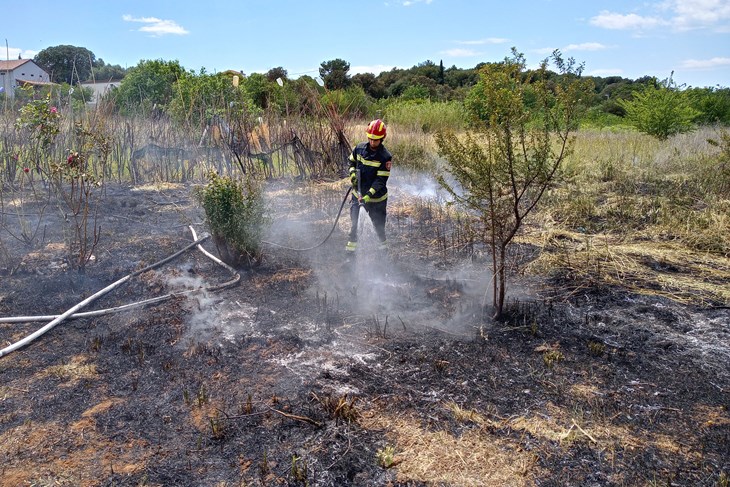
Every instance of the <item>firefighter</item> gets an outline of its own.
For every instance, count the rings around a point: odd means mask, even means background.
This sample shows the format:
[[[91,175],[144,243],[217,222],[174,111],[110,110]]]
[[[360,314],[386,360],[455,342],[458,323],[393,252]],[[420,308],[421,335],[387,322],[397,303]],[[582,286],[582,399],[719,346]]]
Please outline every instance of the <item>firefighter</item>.
[[[392,164],[392,157],[389,151],[384,147],[383,142],[386,136],[386,125],[379,119],[371,121],[366,130],[367,141],[359,144],[354,148],[349,158],[349,173],[353,188],[350,211],[351,223],[351,228],[346,249],[348,253],[356,251],[358,238],[357,231],[360,206],[364,206],[372,222],[379,240],[379,249],[386,250],[385,224],[386,220],[387,192],[387,183]]]

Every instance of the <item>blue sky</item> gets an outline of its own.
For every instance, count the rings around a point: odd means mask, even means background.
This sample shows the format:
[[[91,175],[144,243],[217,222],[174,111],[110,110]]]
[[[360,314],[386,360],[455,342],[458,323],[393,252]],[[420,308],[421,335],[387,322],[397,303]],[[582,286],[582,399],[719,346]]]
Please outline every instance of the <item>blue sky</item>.
[[[30,58],[46,47],[67,44],[88,48],[107,63],[130,67],[145,59],[178,60],[187,70],[217,72],[232,68],[248,74],[265,71],[282,65],[293,78],[305,73],[316,78],[321,62],[339,58],[351,64],[350,74],[411,67],[427,60],[468,69],[481,62],[500,61],[510,54],[511,46],[524,53],[531,68],[555,49],[585,65],[585,73],[600,76],[619,76],[634,79],[647,75],[665,79],[673,72],[675,82],[691,86],[730,86],[730,0],[650,0],[641,2],[590,0],[575,1],[541,0],[486,1],[482,0],[231,0],[179,1],[36,0],[29,2],[3,2],[0,38],[7,43],[0,50],[1,59]]]

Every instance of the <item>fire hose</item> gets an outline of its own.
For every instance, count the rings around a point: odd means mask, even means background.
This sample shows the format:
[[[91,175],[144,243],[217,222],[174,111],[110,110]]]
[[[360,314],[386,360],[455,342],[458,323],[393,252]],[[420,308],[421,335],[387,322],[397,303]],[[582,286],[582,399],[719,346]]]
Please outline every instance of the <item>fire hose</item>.
[[[179,251],[164,259],[137,271],[131,273],[106,287],[72,307],[62,314],[58,315],[25,316],[0,318],[0,323],[34,322],[51,320],[48,324],[22,339],[0,350],[0,358],[25,346],[52,329],[67,318],[76,318],[100,316],[160,302],[176,297],[200,291],[199,289],[173,293],[117,307],[87,312],[77,312],[97,299],[133,278],[143,273],[163,265],[196,245],[204,254],[229,270],[235,277],[231,280],[216,286],[211,286],[201,289],[208,291],[218,290],[235,284],[240,280],[240,276],[234,269],[203,249],[200,243],[211,236],[205,235],[198,239],[193,227],[189,227],[195,241]],[[315,249],[325,244],[334,232],[346,202],[352,190],[351,186],[346,192],[332,227],[330,231],[323,241],[314,246],[301,249],[286,246],[272,242],[262,241],[263,243],[294,251],[307,251]]]
[[[72,307],[61,315],[12,317],[0,318],[0,323],[34,322],[51,320],[48,324],[22,339],[0,350],[0,358],[25,346],[52,329],[67,318],[78,318],[105,315],[159,302],[200,291],[214,291],[229,287],[239,282],[240,276],[234,269],[206,251],[200,244],[211,236],[206,234],[199,238],[193,228],[189,226],[195,241],[168,257],[137,271],[131,273],[113,283]],[[195,246],[207,256],[224,267],[235,276],[232,279],[221,284],[187,291],[173,293],[113,308],[77,313],[76,312],[85,307],[100,297],[133,278],[143,273],[156,268],[170,261]]]
[[[323,241],[311,247],[305,248],[294,248],[273,242],[266,241],[262,241],[262,243],[274,246],[288,250],[299,251],[308,251],[313,250],[325,244],[329,239],[334,232],[340,217],[343,209],[353,187],[347,189],[344,197],[332,227],[330,231]]]

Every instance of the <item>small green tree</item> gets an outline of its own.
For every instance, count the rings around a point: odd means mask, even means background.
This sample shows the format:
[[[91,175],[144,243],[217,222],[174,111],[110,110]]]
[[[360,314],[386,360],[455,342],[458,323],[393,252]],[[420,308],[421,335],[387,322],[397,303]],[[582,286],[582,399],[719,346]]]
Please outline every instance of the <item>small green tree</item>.
[[[333,60],[322,62],[319,69],[319,73],[326,89],[330,90],[343,89],[349,87],[351,80],[348,72],[350,68],[350,63],[338,58]]]
[[[224,114],[233,106],[242,101],[242,91],[231,83],[231,77],[224,73],[209,74],[202,69],[197,75],[192,72],[181,78],[173,85],[173,94],[168,108],[170,113],[177,121],[195,124],[201,124],[213,114]]]
[[[250,267],[259,263],[261,259],[261,244],[265,226],[268,222],[263,195],[263,187],[250,176],[240,180],[210,172],[208,184],[197,192],[196,196],[202,205],[206,215],[206,220],[219,253],[223,261],[235,267],[243,266]]]
[[[693,108],[688,94],[680,90],[670,77],[660,82],[654,81],[646,84],[642,90],[634,92],[632,100],[619,100],[618,104],[626,111],[625,119],[639,131],[664,141],[671,136],[691,131],[694,127],[694,122],[702,113]]]
[[[150,110],[153,106],[164,107],[171,101],[174,92],[173,87],[176,82],[187,74],[178,61],[148,60],[139,61],[137,66],[130,68],[115,93],[115,100],[118,106],[126,110],[132,110],[140,108],[144,111]]]
[[[702,113],[695,122],[706,125],[715,124],[720,124],[726,126],[730,126],[730,88],[691,88],[686,90],[693,107]]]
[[[102,82],[106,82],[123,79],[126,73],[126,69],[117,64],[115,65],[106,64],[102,58],[98,58],[95,66],[93,67],[90,81]]]
[[[485,65],[480,72],[480,80],[469,95],[468,109],[475,119],[476,134],[469,133],[463,138],[453,133],[438,133],[436,137],[439,152],[447,161],[446,171],[454,177],[456,184],[448,183],[442,175],[437,179],[457,203],[477,215],[486,229],[485,239],[492,253],[494,319],[503,318],[507,275],[506,270],[507,250],[528,214],[534,209],[555,178],[561,163],[571,150],[580,116],[593,88],[592,81],[580,78],[583,66],[576,66],[572,59],[564,60],[558,50],[550,57],[561,75],[556,77],[548,69],[548,59],[544,60],[536,71],[527,73],[524,56],[513,48],[511,58],[506,58],[504,62]]]

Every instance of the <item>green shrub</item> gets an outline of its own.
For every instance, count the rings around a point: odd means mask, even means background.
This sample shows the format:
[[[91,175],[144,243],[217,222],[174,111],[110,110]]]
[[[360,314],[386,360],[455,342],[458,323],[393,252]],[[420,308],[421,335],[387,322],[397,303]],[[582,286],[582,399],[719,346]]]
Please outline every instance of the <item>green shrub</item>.
[[[235,267],[244,266],[249,267],[259,263],[261,259],[261,244],[264,228],[268,221],[265,210],[262,186],[250,176],[237,180],[227,176],[222,177],[213,172],[208,175],[209,182],[197,192],[196,196],[205,211],[207,224],[222,260]]]
[[[693,130],[695,121],[702,113],[692,107],[690,98],[687,93],[680,90],[671,78],[660,82],[657,87],[653,84],[647,84],[643,90],[635,92],[632,100],[622,100],[618,102],[626,111],[626,120],[641,132],[653,136],[660,140],[665,140],[671,136]]]

